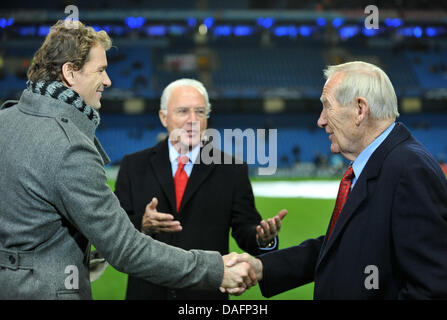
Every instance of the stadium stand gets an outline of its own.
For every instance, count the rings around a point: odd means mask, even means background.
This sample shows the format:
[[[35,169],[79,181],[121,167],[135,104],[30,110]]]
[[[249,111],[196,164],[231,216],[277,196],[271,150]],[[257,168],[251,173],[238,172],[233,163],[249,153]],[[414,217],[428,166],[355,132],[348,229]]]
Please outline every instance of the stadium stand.
[[[269,115],[268,118],[277,130],[277,159],[279,168],[286,168],[300,162],[314,162],[319,153],[330,159],[328,150],[329,144],[328,138],[324,131],[316,127],[318,115],[310,114],[280,115]],[[113,115],[103,114],[102,123],[96,134],[109,154],[113,164],[119,164],[123,156],[151,146],[155,144],[160,133],[165,132],[158,119],[158,115],[154,114],[134,115]],[[398,119],[411,128],[415,137],[424,144],[431,153],[441,161],[447,161],[447,129],[445,125],[447,121],[447,115],[429,114],[417,115],[403,115]],[[211,122],[210,127],[218,130],[222,138],[220,146],[224,147],[224,129],[231,128],[240,128],[243,132],[247,129],[266,129],[266,117],[261,114],[229,115],[215,114]],[[247,160],[245,153],[243,160]],[[233,141],[234,146],[237,141]]]
[[[319,98],[323,84],[322,69],[328,64],[352,60],[366,60],[380,65],[390,77],[398,95],[402,121],[412,129],[415,136],[442,162],[447,161],[447,116],[445,102],[447,83],[447,50],[445,26],[434,23],[429,32],[427,22],[419,27],[422,34],[416,35],[412,26],[403,25],[409,34],[393,33],[398,27],[389,27],[384,34],[373,36],[359,35],[342,39],[338,29],[329,22],[335,16],[327,15],[320,23],[302,16],[297,21],[282,19],[288,12],[283,11],[270,21],[273,27],[262,22],[265,17],[258,17],[247,28],[247,19],[238,20],[225,18],[226,10],[275,9],[302,9],[323,12],[325,8],[361,8],[364,2],[341,1],[270,1],[261,7],[257,1],[245,0],[230,3],[224,0],[208,1],[132,1],[128,4],[121,1],[94,1],[80,0],[74,3],[82,8],[110,11],[108,17],[119,16],[130,5],[134,16],[139,12],[162,12],[175,7],[169,14],[185,17],[185,10],[216,13],[208,19],[206,36],[197,32],[207,19],[190,17],[174,19],[170,22],[145,19],[139,27],[132,26],[126,19],[119,18],[102,19],[99,24],[91,23],[95,28],[104,29],[111,33],[115,45],[108,53],[108,73],[114,85],[104,93],[101,125],[97,134],[112,160],[112,165],[118,165],[124,155],[153,145],[164,131],[159,121],[157,112],[162,89],[173,80],[184,77],[198,79],[206,84],[213,106],[209,126],[223,133],[226,128],[278,129],[277,159],[279,168],[290,168],[299,163],[318,163],[331,164],[332,159],[328,152],[329,143],[326,134],[315,125],[321,108]],[[27,68],[35,51],[48,31],[50,21],[32,24],[15,22],[2,16],[0,20],[0,34],[4,40],[0,45],[0,100],[16,99],[25,87]],[[16,8],[38,9],[44,4],[56,10],[61,10],[59,1],[47,0],[37,4],[18,0],[13,3]],[[128,99],[140,100],[141,110],[130,110],[140,114],[126,114],[125,104]],[[175,27],[178,34],[168,34],[171,27]],[[419,3],[411,2],[411,7],[419,8]],[[391,7],[400,7],[398,2],[392,2]],[[147,29],[156,26],[151,35]],[[268,105],[268,99],[279,99]],[[216,26],[224,27],[219,34]],[[240,26],[240,35],[234,30]],[[280,33],[274,27],[283,27]],[[446,4],[440,3],[437,8],[442,8]],[[435,5],[427,2],[427,8]],[[303,30],[294,26],[306,26]]]

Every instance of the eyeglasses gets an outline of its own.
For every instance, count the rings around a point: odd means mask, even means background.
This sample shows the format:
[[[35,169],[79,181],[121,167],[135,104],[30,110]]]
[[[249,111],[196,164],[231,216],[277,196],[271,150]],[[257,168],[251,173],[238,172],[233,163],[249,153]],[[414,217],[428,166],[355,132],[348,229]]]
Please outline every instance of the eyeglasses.
[[[208,117],[209,115],[207,112],[207,111],[206,107],[191,108],[185,107],[177,107],[177,108],[173,110],[174,114],[180,117],[185,117],[189,116],[190,112],[193,111],[196,117],[200,119],[202,119]]]

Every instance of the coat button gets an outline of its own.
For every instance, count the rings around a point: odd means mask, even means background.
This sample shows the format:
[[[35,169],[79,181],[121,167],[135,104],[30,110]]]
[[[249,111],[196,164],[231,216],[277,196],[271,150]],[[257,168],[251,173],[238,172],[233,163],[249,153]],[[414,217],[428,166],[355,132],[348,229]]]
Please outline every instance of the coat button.
[[[69,122],[67,121],[69,120],[65,118],[61,118],[61,121],[65,123]]]
[[[12,255],[10,255],[9,258],[9,260],[11,264],[15,264],[16,262],[16,260],[14,256]]]

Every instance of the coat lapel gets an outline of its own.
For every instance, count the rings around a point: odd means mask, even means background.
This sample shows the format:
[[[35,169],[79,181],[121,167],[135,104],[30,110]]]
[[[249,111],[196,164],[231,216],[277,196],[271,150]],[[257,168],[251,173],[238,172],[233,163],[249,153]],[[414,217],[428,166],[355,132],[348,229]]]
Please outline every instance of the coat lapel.
[[[153,149],[149,159],[150,164],[157,179],[169,203],[175,212],[176,205],[175,194],[174,180],[173,179],[170,161],[169,158],[168,141],[167,139],[160,143]]]
[[[406,127],[400,123],[396,123],[396,125],[389,135],[371,156],[351,192],[341,212],[332,234],[328,241],[327,236],[327,232],[317,263],[317,268],[337,240],[338,237],[341,236],[344,229],[353,215],[355,214],[357,209],[367,197],[368,191],[368,181],[378,176],[384,160],[388,153],[396,146],[410,137],[410,133]]]
[[[187,202],[191,199],[194,194],[209,175],[212,172],[216,165],[213,163],[209,164],[205,164],[200,161],[200,152],[194,165],[186,187],[183,197],[181,202],[179,211],[181,212],[183,207],[185,206]],[[218,152],[215,148],[210,152]]]
[[[345,204],[340,214],[331,236],[328,241],[327,234],[324,241],[323,246],[318,259],[317,266],[319,265],[338,238],[346,225],[357,209],[366,198],[367,194],[367,184],[366,182],[369,177],[366,177],[366,172],[362,172],[361,176],[357,181],[354,187],[351,191]]]

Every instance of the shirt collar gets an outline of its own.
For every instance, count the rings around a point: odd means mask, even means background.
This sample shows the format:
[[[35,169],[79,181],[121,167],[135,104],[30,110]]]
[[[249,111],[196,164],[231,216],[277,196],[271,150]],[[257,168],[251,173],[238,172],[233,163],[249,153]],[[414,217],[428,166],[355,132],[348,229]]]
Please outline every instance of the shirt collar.
[[[171,163],[177,163],[177,158],[181,155],[172,145],[170,140],[168,140],[169,154],[169,158]],[[185,154],[188,158],[189,158],[188,163],[195,163],[196,160],[200,150],[200,144],[196,146],[195,146],[192,150]]]
[[[394,127],[396,123],[392,123],[390,126],[362,151],[352,164],[353,170],[354,170],[355,178],[356,179],[359,177],[369,159],[374,152],[386,138],[390,133]]]

